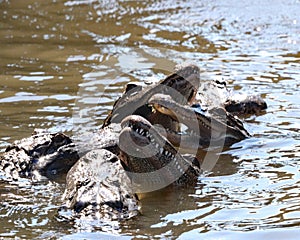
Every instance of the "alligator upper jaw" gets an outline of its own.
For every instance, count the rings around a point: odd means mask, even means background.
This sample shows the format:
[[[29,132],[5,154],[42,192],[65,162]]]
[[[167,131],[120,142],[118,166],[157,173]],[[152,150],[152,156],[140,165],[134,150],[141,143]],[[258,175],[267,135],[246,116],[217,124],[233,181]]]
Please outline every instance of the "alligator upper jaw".
[[[196,96],[198,89],[200,85],[200,70],[198,66],[190,63],[183,63],[185,64],[177,65],[176,68],[176,73],[172,74],[162,81],[161,84],[170,87],[175,90],[182,96],[186,99],[188,103],[192,103],[194,100]]]

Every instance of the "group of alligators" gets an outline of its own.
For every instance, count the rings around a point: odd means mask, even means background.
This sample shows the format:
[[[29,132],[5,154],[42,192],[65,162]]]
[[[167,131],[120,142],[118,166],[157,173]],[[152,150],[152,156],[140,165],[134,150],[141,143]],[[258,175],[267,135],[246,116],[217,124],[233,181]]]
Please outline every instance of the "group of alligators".
[[[36,131],[32,136],[13,143],[0,157],[0,173],[8,179],[17,179],[21,177],[34,177],[37,173],[48,177],[59,176],[63,173],[67,173],[65,193],[63,197],[66,207],[73,210],[74,215],[78,217],[89,216],[104,219],[125,219],[139,214],[137,193],[156,190],[172,184],[183,186],[195,184],[201,171],[201,160],[194,155],[188,155],[183,151],[191,149],[228,146],[250,136],[236,115],[241,114],[259,112],[267,108],[266,104],[260,97],[250,96],[239,98],[229,95],[223,99],[219,106],[210,106],[204,102],[197,103],[197,95],[202,94],[198,91],[200,83],[200,70],[195,64],[186,64],[178,67],[174,73],[157,83],[143,87],[132,83],[128,84],[123,95],[116,101],[111,111],[105,120],[100,130],[87,140],[76,144],[67,136],[62,133],[53,134],[43,131]],[[226,85],[222,82],[215,81],[216,88],[226,90]]]

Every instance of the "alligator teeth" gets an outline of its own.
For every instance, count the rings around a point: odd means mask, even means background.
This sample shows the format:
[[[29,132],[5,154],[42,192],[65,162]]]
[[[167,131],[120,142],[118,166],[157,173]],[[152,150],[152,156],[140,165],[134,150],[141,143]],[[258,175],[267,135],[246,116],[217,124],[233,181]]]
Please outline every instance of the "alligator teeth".
[[[177,167],[177,169],[181,172],[179,173],[184,174],[184,171],[179,164],[176,158],[175,161],[175,167]]]
[[[160,148],[160,153],[162,156],[164,149],[163,148]]]
[[[139,129],[135,129],[136,132],[141,135],[149,138],[150,136],[149,132],[148,131],[141,128],[137,128]]]
[[[166,149],[163,154],[167,157],[169,153]]]

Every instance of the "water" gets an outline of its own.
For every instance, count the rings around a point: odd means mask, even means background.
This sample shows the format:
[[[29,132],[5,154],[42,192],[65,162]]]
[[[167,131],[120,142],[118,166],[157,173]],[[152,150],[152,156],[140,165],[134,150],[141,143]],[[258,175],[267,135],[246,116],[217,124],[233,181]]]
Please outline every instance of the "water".
[[[196,62],[202,70],[202,79],[218,79],[228,81],[230,88],[239,91],[260,94],[267,102],[269,107],[265,114],[244,118],[245,126],[253,136],[235,145],[215,158],[216,164],[207,175],[200,176],[198,186],[182,191],[167,190],[145,195],[142,200],[142,215],[126,222],[105,224],[97,222],[87,223],[63,221],[58,215],[64,184],[45,180],[32,184],[30,180],[13,183],[1,182],[0,209],[1,222],[0,237],[35,238],[93,239],[122,237],[126,238],[213,239],[247,239],[251,238],[296,239],[299,234],[300,217],[299,158],[300,145],[299,122],[300,116],[299,97],[300,53],[299,49],[300,35],[300,2],[296,0],[231,1],[94,1],[0,1],[0,83],[0,146],[2,150],[14,140],[29,136],[35,128],[46,128],[53,132],[62,131],[72,135],[82,131],[91,131],[99,126],[128,81],[144,82],[164,78],[176,64],[187,60]]]

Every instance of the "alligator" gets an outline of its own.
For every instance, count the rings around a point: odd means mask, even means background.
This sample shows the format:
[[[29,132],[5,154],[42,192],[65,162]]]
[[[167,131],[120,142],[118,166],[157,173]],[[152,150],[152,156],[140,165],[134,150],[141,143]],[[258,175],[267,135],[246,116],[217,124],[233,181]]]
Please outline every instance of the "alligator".
[[[251,94],[249,96],[248,94],[230,91],[227,86],[227,83],[224,81],[214,80],[216,81],[201,81],[199,93],[196,98],[200,104],[203,109],[208,108],[220,107],[225,108],[226,111],[234,115],[241,116],[252,114],[259,114],[263,113],[266,108],[267,110],[267,104],[260,96]]]
[[[155,110],[169,116],[175,120],[186,126],[187,129],[182,133],[173,131],[169,129],[166,129],[168,138],[174,146],[180,146],[185,149],[190,148],[194,149],[199,147],[204,148],[215,146],[227,146],[251,136],[244,127],[242,122],[224,109],[224,108],[217,107],[210,109],[203,110],[199,105],[187,106],[182,106],[172,99],[168,95],[156,94],[149,99],[149,105],[153,106]]]
[[[262,112],[266,109],[267,109],[267,105],[265,101],[259,96],[255,95],[239,94],[229,96],[224,103],[224,107],[227,111],[236,115],[251,114],[259,114]]]
[[[102,127],[108,126],[112,122],[116,123],[120,123],[126,116],[133,115],[139,115],[156,122],[155,118],[158,116],[153,117],[152,115],[151,108],[147,107],[147,102],[153,95],[158,93],[170,95],[175,100],[181,104],[191,104],[194,100],[198,90],[200,82],[200,69],[196,65],[192,64],[184,64],[182,65],[178,65],[176,71],[172,74],[167,77],[156,84],[151,85],[146,87],[142,89],[136,85],[130,83],[130,87],[127,87],[124,93],[115,103],[112,110],[104,121]]]
[[[65,202],[65,208],[72,210],[72,217],[81,218],[94,218],[103,220],[101,221],[120,220],[127,219],[137,215],[139,210],[139,204],[137,195],[133,191],[131,187],[131,183],[117,155],[105,149],[93,149],[83,156],[78,161],[69,171],[66,179],[67,183],[63,198]]]
[[[74,149],[74,145],[69,137],[62,133],[50,133],[41,129],[36,129],[30,137],[15,141],[12,145],[8,146],[5,151],[0,157],[0,172],[8,181],[13,180],[17,180],[21,177],[29,177],[33,179],[39,179],[41,175],[52,179],[56,176],[66,174],[79,158],[78,152]]]
[[[100,130],[96,132],[89,142],[74,145],[68,137],[61,133],[55,134],[43,133],[34,135],[30,138],[16,143],[11,147],[7,148],[5,153],[0,158],[0,170],[8,174],[13,173],[14,178],[32,175],[33,170],[45,175],[67,172],[66,187],[64,198],[67,208],[74,210],[76,216],[91,216],[103,219],[107,218],[111,219],[115,218],[120,219],[134,217],[138,212],[138,198],[136,193],[154,190],[172,184],[183,186],[196,184],[200,171],[200,165],[197,158],[183,156],[177,147],[183,143],[187,147],[206,147],[213,143],[224,143],[228,145],[241,140],[249,136],[241,121],[230,113],[225,110],[225,105],[202,111],[201,107],[195,103],[197,91],[200,80],[198,67],[194,65],[185,65],[178,69],[172,74],[156,84],[142,88],[133,84],[128,85],[123,95],[115,103],[113,109],[104,122]],[[187,134],[183,134],[180,128],[180,122],[187,126]],[[165,136],[161,130],[162,126],[165,130]],[[25,145],[21,143],[28,141]]]

